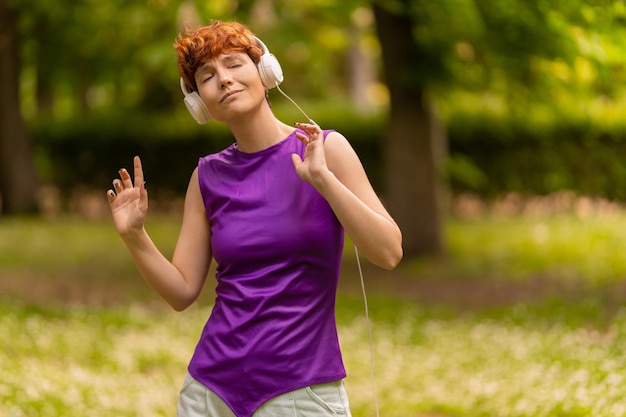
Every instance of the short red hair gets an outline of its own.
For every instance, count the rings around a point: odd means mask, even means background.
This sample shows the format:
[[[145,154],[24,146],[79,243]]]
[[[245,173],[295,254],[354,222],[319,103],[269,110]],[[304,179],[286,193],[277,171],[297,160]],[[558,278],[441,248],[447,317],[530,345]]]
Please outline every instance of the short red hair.
[[[195,71],[208,60],[218,56],[223,53],[238,52],[246,52],[254,62],[258,64],[263,51],[252,32],[245,25],[235,22],[225,22],[214,20],[207,26],[185,30],[185,36],[179,34],[174,44],[178,60],[177,64],[179,72],[185,83],[196,91]]]

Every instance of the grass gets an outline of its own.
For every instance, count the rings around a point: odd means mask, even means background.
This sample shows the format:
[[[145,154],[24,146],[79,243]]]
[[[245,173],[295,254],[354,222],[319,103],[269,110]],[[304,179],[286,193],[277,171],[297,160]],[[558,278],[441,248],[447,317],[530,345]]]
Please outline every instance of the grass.
[[[584,218],[568,213],[542,216],[483,217],[472,220],[452,219],[448,224],[450,256],[443,261],[407,261],[397,272],[377,275],[377,269],[364,265],[374,336],[375,384],[381,417],[463,417],[616,416],[626,414],[623,390],[626,374],[626,314],[622,284],[626,266],[621,243],[626,224],[626,213]],[[177,397],[186,365],[211,306],[210,287],[197,304],[181,314],[165,309],[137,274],[110,222],[66,218],[57,220],[15,219],[0,221],[0,411],[1,417],[174,416]],[[336,311],[348,375],[346,382],[354,417],[375,417],[370,377],[369,346],[362,299],[354,286],[342,286]],[[179,222],[174,217],[152,218],[148,229],[166,254],[172,251]],[[347,267],[343,280],[358,282],[352,267]],[[347,264],[352,264],[350,245],[346,245]],[[494,288],[501,290],[493,297],[486,296]],[[517,298],[507,293],[525,291]]]
[[[467,272],[474,272],[479,276],[488,271],[496,272],[507,279],[524,278],[531,274],[539,272],[563,279],[579,279],[591,284],[602,284],[619,280],[626,277],[626,252],[623,245],[626,240],[626,222],[623,215],[602,216],[590,219],[586,219],[570,214],[546,217],[512,217],[492,218],[488,221],[453,221],[449,228],[450,250],[457,264]]]

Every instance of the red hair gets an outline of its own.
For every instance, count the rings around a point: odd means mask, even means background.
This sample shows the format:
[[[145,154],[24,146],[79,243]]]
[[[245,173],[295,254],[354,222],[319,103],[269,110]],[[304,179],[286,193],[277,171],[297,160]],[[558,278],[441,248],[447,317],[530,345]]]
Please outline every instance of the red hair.
[[[185,83],[196,91],[195,71],[208,60],[218,56],[223,53],[244,52],[248,54],[255,64],[259,63],[263,50],[250,30],[245,26],[236,22],[225,22],[214,20],[209,25],[194,29],[185,29],[185,36],[179,34],[174,44],[178,60],[177,64],[179,72]]]

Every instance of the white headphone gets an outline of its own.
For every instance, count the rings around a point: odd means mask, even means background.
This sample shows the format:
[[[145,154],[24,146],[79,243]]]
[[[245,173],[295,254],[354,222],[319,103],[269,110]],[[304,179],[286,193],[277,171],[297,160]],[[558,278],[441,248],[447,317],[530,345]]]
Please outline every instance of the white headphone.
[[[283,73],[280,64],[273,54],[272,55],[266,45],[257,37],[255,37],[256,41],[262,46],[263,53],[257,66],[261,80],[265,88],[270,89],[278,86],[283,80]],[[211,117],[205,105],[197,91],[191,91],[181,77],[180,82],[181,89],[184,95],[184,103],[192,116],[199,124],[206,124],[211,118]]]

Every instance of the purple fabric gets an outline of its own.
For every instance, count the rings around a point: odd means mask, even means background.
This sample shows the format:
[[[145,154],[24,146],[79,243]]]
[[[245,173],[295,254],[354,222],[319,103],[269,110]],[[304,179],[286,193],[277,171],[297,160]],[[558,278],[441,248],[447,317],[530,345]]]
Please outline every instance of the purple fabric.
[[[338,380],[346,376],[339,346],[335,318],[335,300],[344,240],[343,229],[325,199],[310,185],[297,177],[290,155],[295,152],[302,157],[305,148],[294,132],[278,144],[256,153],[242,153],[233,145],[221,152],[201,158],[199,162],[199,184],[210,223],[212,252],[217,264],[216,300],[189,366],[190,374],[222,398],[238,417],[250,417],[262,403],[280,394],[310,385]]]

